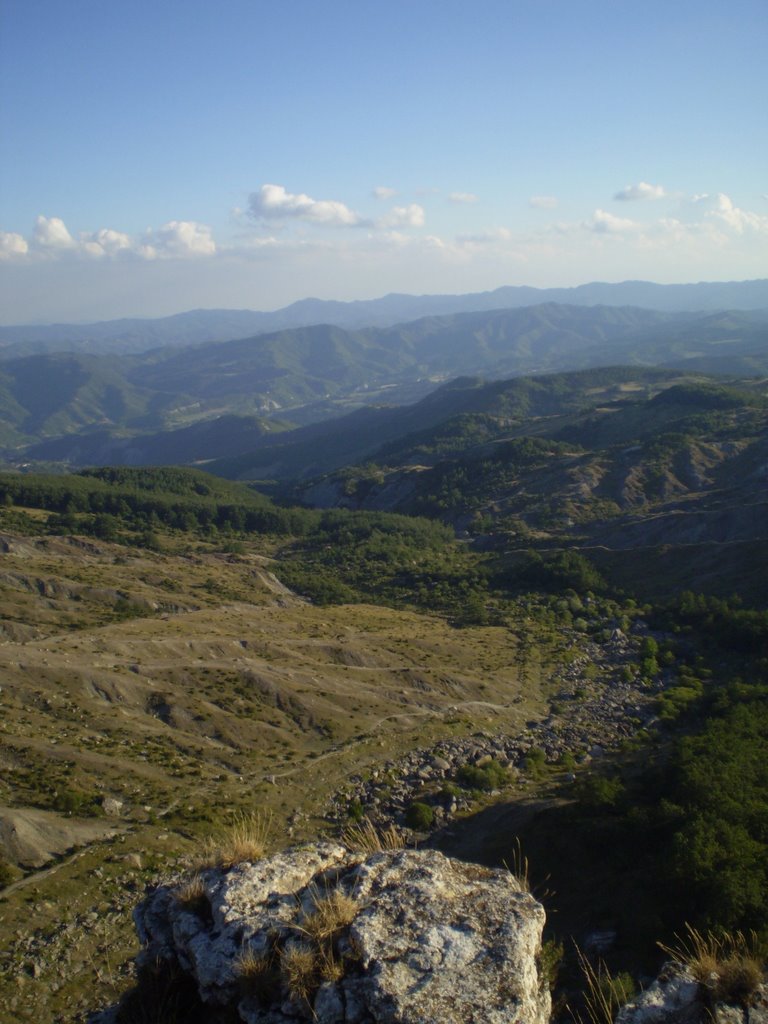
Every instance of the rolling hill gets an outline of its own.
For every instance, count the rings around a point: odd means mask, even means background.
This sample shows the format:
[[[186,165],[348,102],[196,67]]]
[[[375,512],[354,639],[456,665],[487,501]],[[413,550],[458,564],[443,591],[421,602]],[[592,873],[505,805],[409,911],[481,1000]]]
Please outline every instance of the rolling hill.
[[[540,289],[529,287],[505,286],[489,292],[460,295],[423,295],[389,294],[378,299],[347,302],[305,299],[273,312],[242,310],[195,310],[157,319],[125,319],[88,324],[64,324],[0,326],[0,358],[13,358],[36,353],[64,350],[82,352],[120,354],[137,353],[164,346],[187,346],[325,323],[351,330],[372,326],[384,327],[420,318],[555,303],[585,306],[632,306],[669,312],[768,309],[768,280],[737,282],[718,282],[678,285],[660,285],[649,282],[593,283],[571,288]]]
[[[768,372],[766,317],[756,313],[666,314],[640,309],[546,306],[428,318],[394,327],[350,331],[328,326],[315,326],[183,349],[165,349],[133,357],[102,357],[60,353],[9,360],[0,365],[0,423],[9,460],[54,459],[81,465],[104,461],[156,462],[159,449],[192,459],[223,457],[243,448],[254,418],[271,417],[306,425],[364,406],[411,404],[448,378],[469,374],[495,378],[628,363],[635,366],[664,365],[703,372],[710,368],[753,373]],[[244,422],[227,421],[232,430],[232,445],[228,446],[223,426],[202,427],[189,445],[186,436],[162,439],[159,434],[226,416],[251,417]]]

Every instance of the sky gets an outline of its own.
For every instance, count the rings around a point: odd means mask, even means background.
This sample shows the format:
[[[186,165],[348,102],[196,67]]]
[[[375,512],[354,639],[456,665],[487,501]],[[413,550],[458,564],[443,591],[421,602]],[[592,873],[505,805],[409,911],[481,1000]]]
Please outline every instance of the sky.
[[[0,0],[0,323],[80,322],[130,316],[162,316],[197,307],[274,309],[307,296],[348,301],[391,293],[455,293],[489,290],[503,285],[570,286],[595,280],[680,282],[768,277],[768,6],[764,0],[474,0],[281,0]]]

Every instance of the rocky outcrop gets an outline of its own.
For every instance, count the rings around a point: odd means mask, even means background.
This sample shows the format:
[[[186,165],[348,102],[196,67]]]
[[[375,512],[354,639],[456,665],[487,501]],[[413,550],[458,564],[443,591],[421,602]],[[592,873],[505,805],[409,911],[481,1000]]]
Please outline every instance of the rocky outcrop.
[[[768,983],[760,984],[751,991],[743,990],[737,999],[735,992],[732,998],[718,998],[715,987],[697,981],[688,967],[675,963],[668,963],[654,982],[635,1000],[622,1007],[614,1024],[768,1024]]]
[[[245,1024],[283,1024],[310,1019],[322,1024],[447,1024],[454,1022],[544,1024],[550,1016],[550,995],[537,967],[545,911],[510,873],[454,861],[435,851],[394,850],[356,856],[340,845],[322,844],[289,850],[259,862],[240,864],[227,871],[208,869],[195,882],[161,886],[136,909],[135,918],[143,949],[139,965],[162,962],[193,977],[201,1000],[211,1008],[234,1007]]]

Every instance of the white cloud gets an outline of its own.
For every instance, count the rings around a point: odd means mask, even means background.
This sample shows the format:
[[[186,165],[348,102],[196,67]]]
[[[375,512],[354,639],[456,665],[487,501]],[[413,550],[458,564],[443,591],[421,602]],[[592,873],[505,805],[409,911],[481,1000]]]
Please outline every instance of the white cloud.
[[[209,227],[193,221],[170,221],[156,230],[148,229],[141,239],[110,228],[101,228],[94,232],[80,232],[78,237],[74,238],[62,220],[56,217],[49,218],[41,215],[36,220],[32,238],[28,240],[17,234],[0,232],[0,258],[5,260],[30,258],[36,261],[46,261],[64,259],[71,261],[83,257],[97,260],[131,258],[147,260],[214,256],[218,250]]]
[[[355,226],[362,223],[360,216],[340,201],[332,200],[316,200],[305,194],[290,194],[282,185],[266,184],[249,196],[249,212],[256,219],[297,219],[316,224],[331,226]]]
[[[87,255],[97,258],[102,258],[106,256],[114,256],[120,253],[129,253],[134,250],[134,245],[129,235],[111,229],[103,228],[92,234],[80,233],[80,244],[82,249]]]
[[[703,215],[706,221],[728,228],[740,235],[749,232],[768,233],[768,216],[740,209],[734,203],[730,197],[723,193],[695,195],[688,204],[688,210],[695,218]]]
[[[638,226],[635,222],[629,219],[617,217],[598,208],[594,213],[591,220],[584,225],[591,231],[601,234],[620,234],[637,230]]]
[[[42,215],[36,218],[34,233],[34,241],[36,245],[44,249],[60,250],[65,249],[72,249],[76,247],[76,243],[70,234],[63,221],[57,217],[48,218]]]
[[[387,200],[393,198],[397,193],[394,188],[383,186],[374,187],[372,194],[377,200]]]
[[[543,195],[531,196],[528,202],[529,207],[537,209],[553,209],[557,207],[558,203],[558,199],[553,196]]]
[[[131,248],[131,239],[127,234],[110,229],[103,228],[97,231],[93,240],[102,247],[106,253],[112,253]]]
[[[668,196],[666,189],[660,185],[652,185],[642,181],[634,185],[629,185],[617,192],[614,196],[614,200],[625,201],[654,200],[662,199]]]
[[[472,193],[466,192],[453,192],[449,194],[448,198],[452,203],[461,204],[473,204],[478,202],[478,196]]]
[[[423,227],[425,223],[425,212],[423,207],[414,203],[407,206],[394,206],[387,215],[380,219],[377,226],[386,228],[407,227]]]
[[[144,248],[148,251],[141,253],[151,258],[149,250],[154,250],[153,256],[166,257],[210,256],[216,253],[216,246],[209,227],[193,221],[174,221],[167,222],[155,232],[147,232]]]
[[[29,246],[26,240],[19,234],[11,232],[0,232],[0,260],[9,260],[26,256],[29,250]]]

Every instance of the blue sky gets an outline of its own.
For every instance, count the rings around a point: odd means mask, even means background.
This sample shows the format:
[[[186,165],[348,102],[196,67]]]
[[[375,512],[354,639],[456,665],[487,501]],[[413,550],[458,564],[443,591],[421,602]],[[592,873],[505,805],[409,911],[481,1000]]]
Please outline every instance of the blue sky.
[[[474,5],[446,0],[263,2],[259,0],[0,0],[0,316],[5,323],[164,314],[202,306],[273,308],[309,295],[347,300],[395,292],[457,292],[489,289],[504,284],[573,285],[592,280],[728,280],[766,276],[768,247],[767,7],[763,0],[634,2],[591,0],[477,0]]]

